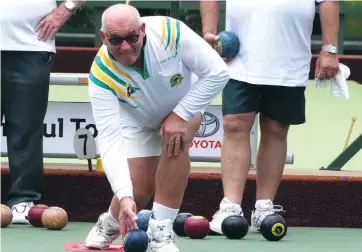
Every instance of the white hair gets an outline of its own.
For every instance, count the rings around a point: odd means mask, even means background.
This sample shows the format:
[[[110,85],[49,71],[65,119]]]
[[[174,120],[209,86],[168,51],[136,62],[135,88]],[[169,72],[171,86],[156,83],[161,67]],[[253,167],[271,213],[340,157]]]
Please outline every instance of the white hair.
[[[109,7],[103,12],[101,20],[101,31],[105,32],[107,27],[106,26],[106,21],[109,16],[114,16],[121,15],[125,13],[130,12],[135,15],[132,16],[132,18],[134,18],[137,23],[141,24],[141,17],[138,10],[134,7],[130,5],[124,4],[116,4]]]

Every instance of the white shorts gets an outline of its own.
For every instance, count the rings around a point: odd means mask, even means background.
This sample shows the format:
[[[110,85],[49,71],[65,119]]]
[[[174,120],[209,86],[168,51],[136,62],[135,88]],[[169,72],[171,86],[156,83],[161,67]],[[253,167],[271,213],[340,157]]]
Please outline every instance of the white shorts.
[[[123,125],[121,126],[122,136],[122,145],[128,159],[129,158],[147,157],[154,156],[160,156],[162,151],[162,139],[160,135],[160,127],[153,128],[149,128],[137,125],[134,120],[131,120],[129,116],[123,113]],[[204,110],[200,113],[203,114]]]
[[[122,144],[125,150],[128,159],[129,158],[147,157],[154,156],[160,156],[162,147],[162,140],[160,134],[159,136],[160,129],[153,129],[143,128],[135,126],[134,127],[130,126],[122,126],[122,134],[123,142]]]

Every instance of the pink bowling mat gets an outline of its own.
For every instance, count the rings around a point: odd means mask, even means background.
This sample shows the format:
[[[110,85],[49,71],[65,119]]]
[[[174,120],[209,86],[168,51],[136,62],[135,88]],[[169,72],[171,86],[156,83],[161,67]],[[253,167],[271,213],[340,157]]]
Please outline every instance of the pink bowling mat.
[[[89,249],[86,247],[85,247],[83,243],[65,243],[64,246],[65,251],[80,252],[93,252],[97,251],[98,252],[102,251],[109,252],[124,252],[123,247],[122,245],[118,244],[111,244],[109,248],[103,250]]]

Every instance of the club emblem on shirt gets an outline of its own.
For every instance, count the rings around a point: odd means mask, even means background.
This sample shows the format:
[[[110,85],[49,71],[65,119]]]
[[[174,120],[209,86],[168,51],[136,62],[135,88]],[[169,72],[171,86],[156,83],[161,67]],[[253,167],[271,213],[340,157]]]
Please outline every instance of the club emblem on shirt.
[[[129,83],[126,83],[127,96],[129,97],[137,91],[131,86],[130,85]]]
[[[171,86],[172,87],[179,86],[177,85],[181,84],[184,78],[181,74],[174,74],[176,75],[172,76],[170,80]]]

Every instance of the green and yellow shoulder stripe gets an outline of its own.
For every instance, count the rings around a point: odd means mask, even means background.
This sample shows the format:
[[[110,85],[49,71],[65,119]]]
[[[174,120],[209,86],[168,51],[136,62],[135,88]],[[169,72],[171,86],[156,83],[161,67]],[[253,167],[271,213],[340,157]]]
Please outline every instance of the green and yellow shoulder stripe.
[[[165,48],[163,49],[171,51],[173,50],[177,50],[178,48],[179,43],[181,34],[180,25],[180,21],[170,17],[164,16],[159,18],[161,18],[161,40],[160,44]]]
[[[126,103],[134,107],[130,101],[141,98],[139,96],[133,95],[136,91],[141,89],[131,85],[131,76],[127,72],[120,70],[110,58],[107,54],[106,48],[101,47],[94,60],[90,70],[89,79],[96,85],[100,87],[111,91],[115,95],[116,95],[121,102]]]

